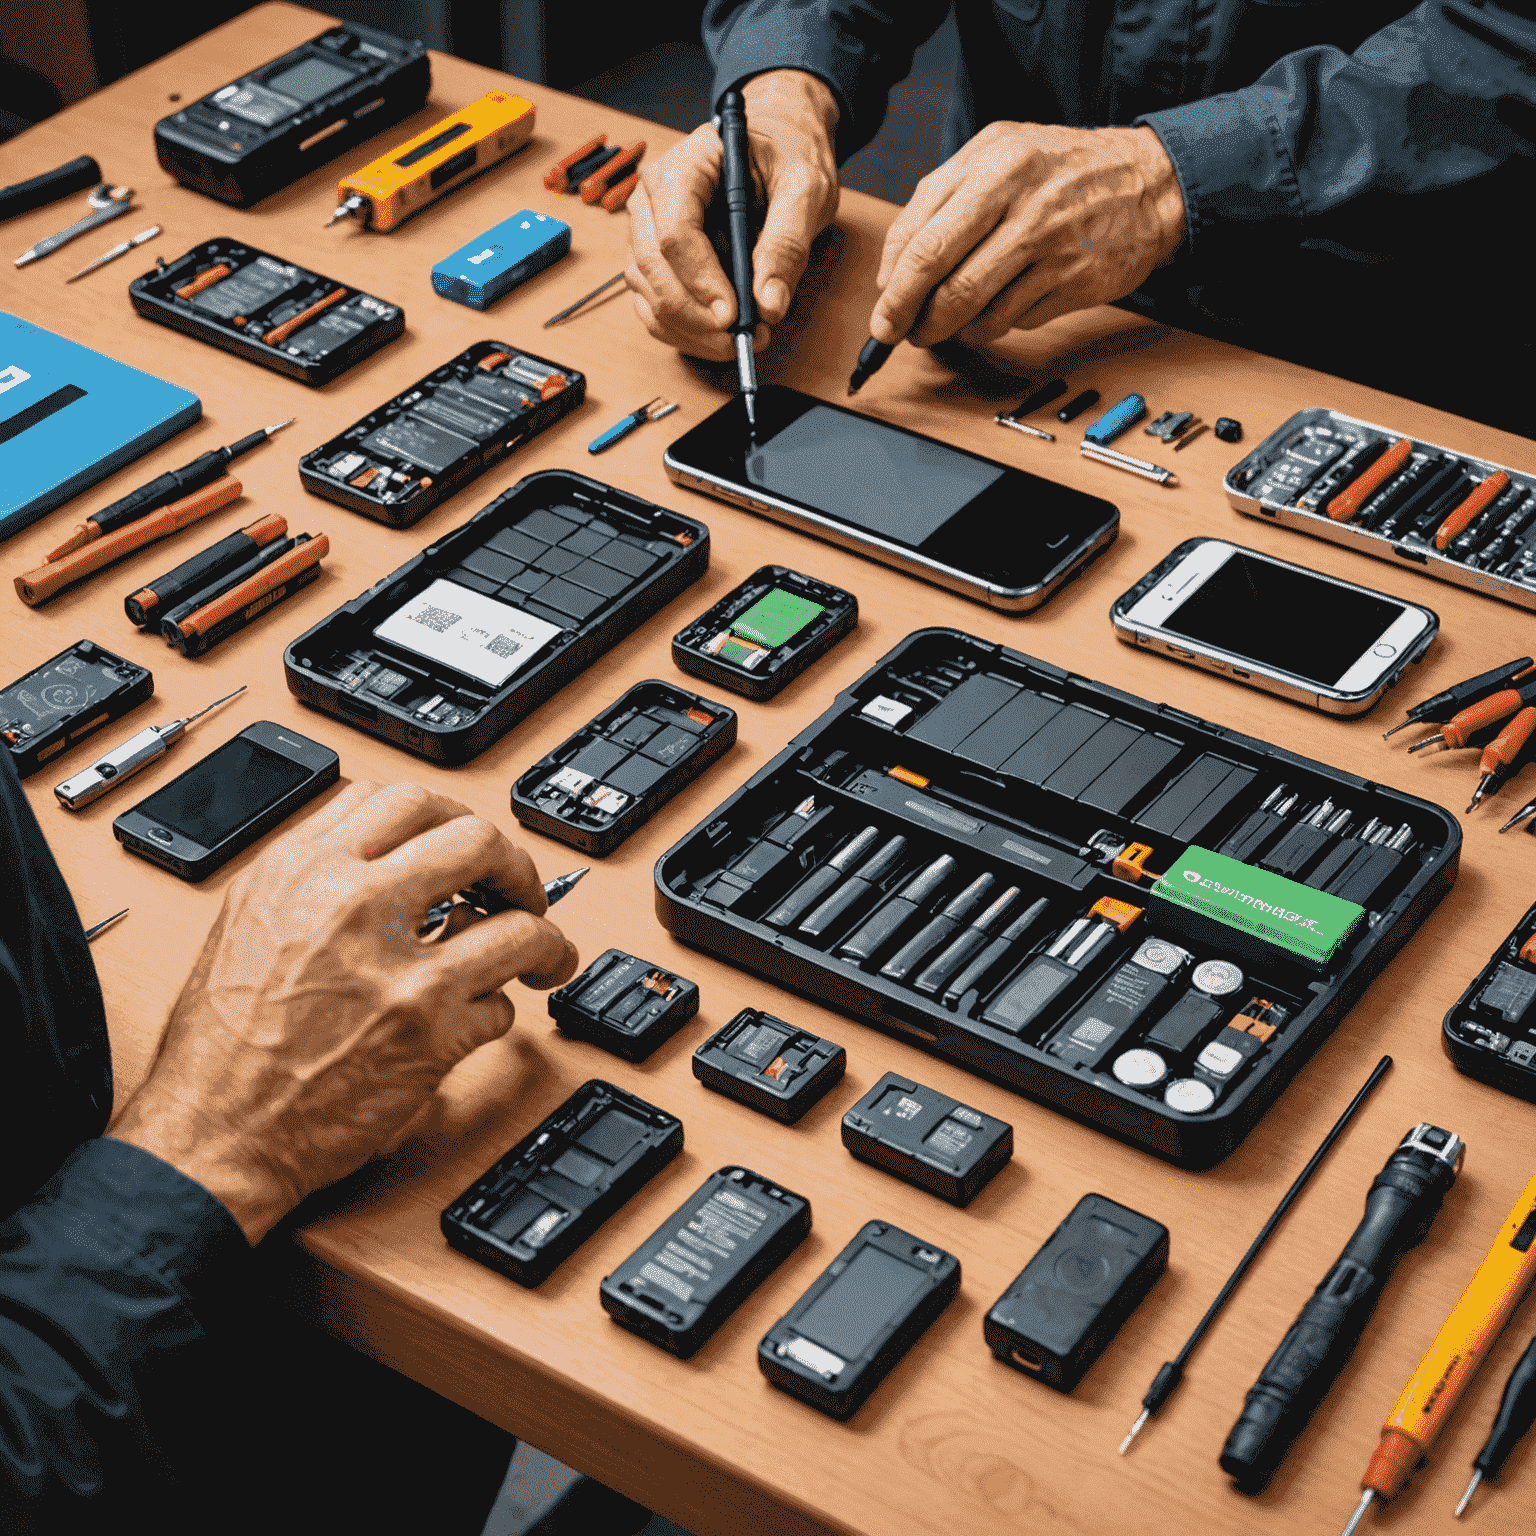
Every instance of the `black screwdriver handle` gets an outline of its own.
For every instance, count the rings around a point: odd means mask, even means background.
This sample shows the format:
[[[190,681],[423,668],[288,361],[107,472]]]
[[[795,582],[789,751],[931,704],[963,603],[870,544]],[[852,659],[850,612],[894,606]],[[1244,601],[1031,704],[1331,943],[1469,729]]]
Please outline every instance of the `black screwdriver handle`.
[[[97,162],[91,157],[81,156],[39,176],[0,189],[0,221],[32,211],[76,191],[87,190],[101,183],[103,179]]]
[[[738,315],[730,329],[734,333],[753,335],[757,321],[752,284],[753,271],[749,216],[753,187],[751,175],[744,100],[739,89],[725,92],[720,104],[720,129],[724,152],[723,188],[727,207],[732,260],[732,277],[738,305]]]
[[[181,468],[159,476],[92,516],[101,533],[106,534],[156,509],[209,484],[221,475],[226,461],[221,450],[213,450],[200,456]]]
[[[1426,1150],[1400,1145],[1375,1180],[1365,1202],[1365,1214],[1341,1255],[1304,1306],[1247,1397],[1220,1457],[1222,1467],[1245,1488],[1255,1489],[1268,1480],[1347,1362],[1399,1257],[1425,1237],[1455,1176],[1455,1169]]]
[[[1506,1384],[1497,1415],[1486,1442],[1472,1464],[1489,1479],[1496,1478],[1508,1456],[1536,1420],[1536,1338],[1533,1338]]]

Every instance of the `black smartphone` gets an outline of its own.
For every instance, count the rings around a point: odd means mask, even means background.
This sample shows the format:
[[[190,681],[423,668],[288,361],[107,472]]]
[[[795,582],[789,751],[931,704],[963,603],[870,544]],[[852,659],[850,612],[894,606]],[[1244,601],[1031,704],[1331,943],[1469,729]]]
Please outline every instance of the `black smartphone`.
[[[741,397],[735,398],[667,448],[663,462],[673,481],[763,515],[1001,610],[1026,611],[1036,608],[1113,541],[1118,532],[1119,510],[1108,501],[781,386],[766,386],[758,391],[756,434],[750,430]]]
[[[193,882],[204,878],[261,837],[339,777],[339,758],[333,750],[271,721],[256,722],[119,817],[113,823],[114,836],[129,850]]]

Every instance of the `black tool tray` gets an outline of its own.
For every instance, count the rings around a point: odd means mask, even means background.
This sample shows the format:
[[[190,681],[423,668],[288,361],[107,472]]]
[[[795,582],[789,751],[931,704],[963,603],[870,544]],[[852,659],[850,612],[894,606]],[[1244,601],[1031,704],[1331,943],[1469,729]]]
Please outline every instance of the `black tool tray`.
[[[1439,807],[1162,705],[1156,705],[959,631],[935,628],[912,633],[656,864],[657,911],[664,926],[683,941],[894,1034],[1149,1151],[1188,1167],[1209,1167],[1233,1149],[1455,880],[1461,838],[1456,820]],[[1368,916],[1322,975],[1288,959],[1245,964],[1246,989],[1228,998],[1233,1016],[1251,993],[1285,1009],[1285,1022],[1207,1112],[1187,1115],[1103,1070],[1069,1065],[1038,1045],[1108,973],[1157,932],[1147,913],[1113,938],[1075,986],[1061,993],[1041,1026],[1018,1037],[981,1020],[990,1002],[1067,922],[1104,897],[1146,908],[1150,881],[1116,874],[1138,844],[1151,845],[1142,867],[1160,874],[1191,844],[1217,848],[1283,781],[1307,804],[1330,799],[1363,826],[1368,818],[1412,827],[1412,841]],[[897,944],[984,871],[1022,889],[1022,902],[1048,897],[1057,915],[954,1006],[878,975],[883,950],[859,966],[833,957],[837,946],[881,900],[946,853],[954,871],[892,939]],[[808,869],[821,867],[837,839],[868,824],[909,841],[878,890],[813,940],[769,925],[765,917]],[[788,809],[810,800],[835,807],[818,842],[809,838],[727,910],[704,899],[711,882]],[[1230,957],[1200,947],[1193,962]]]
[[[432,761],[451,764],[468,762],[706,572],[710,551],[707,525],[567,471],[544,471],[525,477],[475,515],[298,638],[284,652],[288,688],[306,704]],[[559,627],[560,633],[495,689],[444,664],[375,638],[374,629],[441,578]]]
[[[300,481],[306,490],[392,527],[407,527],[497,462],[516,447],[569,414],[584,400],[586,379],[583,374],[498,341],[485,340],[470,347],[299,460]]]
[[[1536,475],[1412,438],[1409,465],[1447,457],[1458,462],[1468,482],[1503,471],[1511,485],[1441,552],[1434,539],[1441,519],[1421,530],[1396,526],[1387,534],[1362,525],[1358,518],[1337,522],[1322,509],[1303,510],[1295,502],[1317,492],[1347,453],[1393,443],[1406,435],[1323,408],[1309,408],[1294,415],[1228,471],[1223,484],[1230,502],[1242,514],[1265,519],[1385,559],[1408,561],[1433,577],[1536,610]],[[1319,458],[1333,454],[1335,464],[1324,464],[1309,484],[1274,488],[1275,494],[1264,494],[1269,473],[1295,445]],[[1314,471],[1303,464],[1298,478],[1304,479]]]
[[[141,315],[276,372],[316,387],[330,381],[404,332],[404,309],[240,242],[223,237],[201,243],[171,264],[145,274],[129,285],[130,302]],[[176,293],[223,266],[232,269],[227,275],[186,299]]]
[[[1528,1101],[1536,1102],[1536,964],[1521,958],[1520,950],[1536,933],[1535,905],[1526,912],[1442,1020],[1442,1045],[1457,1069],[1465,1075]]]

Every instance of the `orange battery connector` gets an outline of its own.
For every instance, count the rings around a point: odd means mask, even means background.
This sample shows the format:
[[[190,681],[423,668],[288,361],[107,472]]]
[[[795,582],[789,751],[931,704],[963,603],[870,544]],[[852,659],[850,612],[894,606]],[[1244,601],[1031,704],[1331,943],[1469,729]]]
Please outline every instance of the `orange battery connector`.
[[[1352,518],[1372,495],[1407,463],[1412,451],[1411,440],[1404,438],[1397,439],[1378,461],[1365,471],[1354,481],[1329,500],[1324,510],[1330,519],[1342,522]]]
[[[1094,903],[1089,912],[1089,917],[1096,917],[1113,924],[1122,932],[1129,928],[1134,921],[1141,916],[1144,909],[1115,898],[1105,897]]]
[[[927,788],[931,782],[929,778],[900,766],[893,766],[887,770],[887,775],[911,786],[920,789]]]
[[[1153,851],[1150,845],[1131,843],[1114,858],[1111,865],[1111,873],[1118,878],[1136,882],[1147,873],[1145,866]]]

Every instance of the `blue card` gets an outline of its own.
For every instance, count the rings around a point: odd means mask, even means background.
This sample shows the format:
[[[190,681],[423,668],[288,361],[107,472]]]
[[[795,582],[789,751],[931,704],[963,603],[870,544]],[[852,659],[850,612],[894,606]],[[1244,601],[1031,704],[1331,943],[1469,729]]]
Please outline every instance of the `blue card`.
[[[435,293],[480,311],[570,250],[572,227],[554,217],[524,209],[482,234],[433,267],[430,278]]]
[[[0,539],[10,536],[201,418],[203,404],[194,394],[8,314],[0,313]]]

